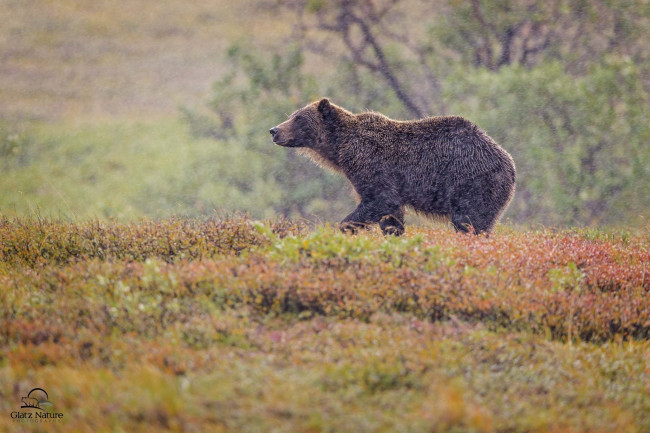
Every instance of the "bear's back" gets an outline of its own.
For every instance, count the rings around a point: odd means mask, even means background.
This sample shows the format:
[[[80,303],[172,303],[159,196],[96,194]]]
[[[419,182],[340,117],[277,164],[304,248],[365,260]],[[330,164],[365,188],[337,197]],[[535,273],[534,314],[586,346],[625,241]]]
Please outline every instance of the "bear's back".
[[[466,175],[468,170],[475,171],[483,171],[493,169],[495,164],[499,165],[510,156],[497,143],[475,124],[460,116],[437,116],[414,121],[391,121],[380,126],[387,130],[383,135],[390,137],[389,145],[385,146],[385,150],[393,153],[392,157],[398,160],[407,160],[411,164],[428,167],[429,170],[441,171],[445,168],[453,168],[457,174]]]

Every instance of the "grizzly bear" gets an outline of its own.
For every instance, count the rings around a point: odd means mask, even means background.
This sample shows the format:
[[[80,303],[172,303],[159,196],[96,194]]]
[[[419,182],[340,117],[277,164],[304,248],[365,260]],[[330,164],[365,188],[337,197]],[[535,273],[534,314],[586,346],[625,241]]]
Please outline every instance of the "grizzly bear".
[[[355,114],[333,104],[326,97],[297,110],[284,122],[270,130],[273,142],[277,145],[299,149],[319,164],[342,174],[348,179],[360,198],[360,204],[341,223],[341,231],[352,231],[378,222],[384,234],[401,235],[404,230],[404,208],[407,206],[424,215],[449,217],[456,231],[489,234],[511,200],[515,189],[516,170],[512,157],[483,131],[466,119],[456,116],[440,116],[411,121],[397,121],[375,112]]]

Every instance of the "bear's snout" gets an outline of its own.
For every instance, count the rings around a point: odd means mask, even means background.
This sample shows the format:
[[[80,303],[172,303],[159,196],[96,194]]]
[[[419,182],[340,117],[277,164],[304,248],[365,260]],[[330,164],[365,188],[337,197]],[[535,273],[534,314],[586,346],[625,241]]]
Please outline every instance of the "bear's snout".
[[[282,146],[286,146],[291,140],[290,134],[287,133],[286,129],[287,128],[283,129],[283,123],[277,126],[270,129],[269,131],[272,137],[272,141],[276,144]]]

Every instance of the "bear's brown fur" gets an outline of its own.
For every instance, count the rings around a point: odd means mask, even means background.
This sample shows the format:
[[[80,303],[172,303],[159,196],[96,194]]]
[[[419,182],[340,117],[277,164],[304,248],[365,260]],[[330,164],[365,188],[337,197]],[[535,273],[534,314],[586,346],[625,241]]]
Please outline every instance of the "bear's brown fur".
[[[341,222],[341,230],[354,232],[356,228],[378,222],[385,234],[401,234],[403,230],[404,207],[408,206],[422,214],[449,216],[456,230],[489,233],[513,197],[515,186],[516,170],[511,156],[478,127],[462,117],[452,116],[433,117],[414,121],[395,121],[381,114],[372,112],[354,114],[331,103],[327,98],[310,104],[292,114],[288,120],[270,130],[274,143],[282,146],[299,148],[321,165],[343,174],[347,177],[360,197],[359,206]]]

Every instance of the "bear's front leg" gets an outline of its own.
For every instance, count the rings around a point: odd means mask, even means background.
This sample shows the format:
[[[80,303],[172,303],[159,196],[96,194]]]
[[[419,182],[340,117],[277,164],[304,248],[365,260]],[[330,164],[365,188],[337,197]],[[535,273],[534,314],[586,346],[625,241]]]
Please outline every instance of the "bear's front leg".
[[[381,201],[362,200],[358,207],[343,220],[340,225],[341,231],[355,234],[359,228],[366,228],[371,224],[379,223],[384,235],[393,235],[400,236],[404,231],[404,212],[400,205],[394,205]]]

